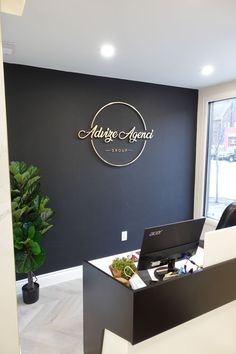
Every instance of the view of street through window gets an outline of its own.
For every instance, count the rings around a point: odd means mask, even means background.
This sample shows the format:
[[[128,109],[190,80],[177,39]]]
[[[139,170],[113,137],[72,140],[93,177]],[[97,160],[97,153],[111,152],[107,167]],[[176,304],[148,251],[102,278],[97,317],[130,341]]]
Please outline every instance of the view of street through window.
[[[208,148],[208,158],[206,178],[205,212],[205,216],[215,219],[219,219],[226,206],[232,202],[236,201],[236,98],[234,98],[213,102],[209,104],[209,125]]]
[[[222,213],[226,206],[232,202],[236,201],[236,161],[231,163],[227,161],[218,161],[218,187],[217,187],[216,176],[216,160],[211,160],[210,165],[211,174],[210,176],[211,180],[209,192],[208,205],[208,217],[215,219],[219,219]],[[217,189],[218,188],[218,199],[217,196]]]

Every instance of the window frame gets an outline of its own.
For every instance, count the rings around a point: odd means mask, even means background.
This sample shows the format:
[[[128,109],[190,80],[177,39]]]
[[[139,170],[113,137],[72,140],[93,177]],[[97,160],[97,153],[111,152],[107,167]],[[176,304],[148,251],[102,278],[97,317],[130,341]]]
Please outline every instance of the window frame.
[[[202,89],[199,90],[198,104],[197,121],[196,146],[195,176],[194,201],[194,218],[196,218],[204,216],[204,202],[206,194],[205,181],[206,177],[207,165],[208,137],[209,111],[210,103],[216,101],[227,99],[236,98],[236,80],[228,83],[214,86]],[[209,227],[213,229],[217,224],[218,220],[213,219],[206,217],[206,223]]]

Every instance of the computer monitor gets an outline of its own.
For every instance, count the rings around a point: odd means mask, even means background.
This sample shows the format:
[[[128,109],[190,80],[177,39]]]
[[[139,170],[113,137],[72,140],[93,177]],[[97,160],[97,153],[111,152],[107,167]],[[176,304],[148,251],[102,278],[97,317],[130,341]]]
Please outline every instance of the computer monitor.
[[[175,262],[187,256],[191,257],[195,254],[199,244],[199,241],[205,220],[205,218],[201,218],[199,219],[195,219],[164,225],[149,228],[145,229],[138,265],[138,270],[143,270],[164,265],[168,265],[168,271],[171,271],[175,269]]]

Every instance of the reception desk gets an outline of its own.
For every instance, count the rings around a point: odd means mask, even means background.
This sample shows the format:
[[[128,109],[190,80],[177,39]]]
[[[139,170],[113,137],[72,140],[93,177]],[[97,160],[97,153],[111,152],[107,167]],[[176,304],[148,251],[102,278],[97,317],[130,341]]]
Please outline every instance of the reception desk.
[[[85,262],[83,266],[84,318],[84,354],[90,354],[115,353],[114,349],[104,350],[104,331],[106,330],[105,341],[110,332],[113,337],[113,344],[116,338],[123,340],[124,348],[128,342],[131,348],[141,342],[145,343],[151,338],[179,327],[200,316],[231,302],[236,299],[236,259],[232,259],[206,268],[201,271],[180,276],[166,281],[158,282],[134,291],[112,278],[103,266],[104,260]],[[132,352],[125,349],[119,349],[118,354]],[[189,352],[194,352],[189,348]]]

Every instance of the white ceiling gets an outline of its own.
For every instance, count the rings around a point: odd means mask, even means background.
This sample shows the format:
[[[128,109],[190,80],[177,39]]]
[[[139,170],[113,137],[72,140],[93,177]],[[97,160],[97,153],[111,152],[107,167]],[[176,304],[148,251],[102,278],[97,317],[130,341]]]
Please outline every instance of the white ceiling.
[[[3,41],[12,43],[16,46],[13,55],[3,57],[7,62],[88,74],[185,87],[198,88],[236,79],[236,0],[83,0],[26,0],[26,6],[22,17],[1,14],[2,21]],[[108,42],[114,44],[116,48],[116,56],[110,60],[101,58],[99,51],[102,44]],[[215,66],[215,71],[213,75],[208,77],[201,76],[200,71],[205,64],[211,64]]]

